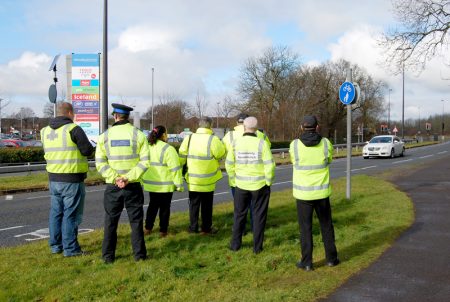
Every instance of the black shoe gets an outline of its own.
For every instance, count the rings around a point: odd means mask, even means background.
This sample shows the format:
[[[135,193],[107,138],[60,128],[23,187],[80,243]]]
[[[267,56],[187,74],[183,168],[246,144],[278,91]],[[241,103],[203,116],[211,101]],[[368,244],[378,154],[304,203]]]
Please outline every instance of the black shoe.
[[[72,254],[66,255],[63,256],[66,257],[72,257],[87,256],[92,255],[92,252],[82,251],[77,252]]]
[[[193,230],[189,228],[188,228],[187,232],[190,234],[196,234],[199,232],[197,230]]]
[[[144,261],[148,258],[146,257],[138,257],[140,258],[136,258],[135,260],[136,262],[143,261]]]
[[[312,271],[314,270],[312,265],[303,265],[300,260],[299,262],[297,262],[296,266],[298,266],[296,267],[305,271]]]
[[[212,228],[208,231],[203,231],[202,230],[201,235],[213,235],[218,233],[218,229],[214,228]]]
[[[106,264],[113,264],[114,263],[114,259],[106,258],[107,259],[103,259],[105,265]]]
[[[333,267],[338,265],[339,263],[340,265],[340,261],[337,257],[336,260],[335,260],[331,262],[327,262],[327,266],[329,267]]]

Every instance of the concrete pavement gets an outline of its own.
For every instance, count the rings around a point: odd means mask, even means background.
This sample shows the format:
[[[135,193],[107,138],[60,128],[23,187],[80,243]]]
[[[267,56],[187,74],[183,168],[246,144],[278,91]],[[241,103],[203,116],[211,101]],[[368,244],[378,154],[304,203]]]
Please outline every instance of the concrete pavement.
[[[416,217],[412,226],[375,262],[368,268],[350,279],[335,292],[323,301],[363,301],[367,302],[378,301],[418,301],[450,301],[450,157],[446,157],[408,175],[403,175],[393,181],[399,188],[410,196],[414,204]]]

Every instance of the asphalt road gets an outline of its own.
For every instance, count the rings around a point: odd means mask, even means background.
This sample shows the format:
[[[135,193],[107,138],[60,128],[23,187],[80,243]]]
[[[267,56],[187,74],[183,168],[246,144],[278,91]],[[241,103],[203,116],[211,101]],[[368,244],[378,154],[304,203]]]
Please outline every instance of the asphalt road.
[[[49,191],[0,196],[0,247],[19,245],[48,238]],[[407,150],[405,157],[392,159],[365,159],[358,157],[352,158],[352,175],[359,174],[375,174],[394,169],[407,169],[419,163],[428,163],[440,159],[450,160],[450,143],[435,145]],[[89,232],[97,228],[103,227],[103,198],[104,186],[96,186],[94,187],[87,187],[87,191],[83,221],[80,227],[80,233]],[[271,191],[290,189],[292,184],[292,165],[277,166],[275,181]],[[229,190],[227,177],[224,172],[224,177],[217,185],[214,200],[215,204],[223,202],[231,201],[231,194]],[[187,211],[188,205],[187,192],[175,193],[172,202],[172,212]],[[346,176],[346,159],[337,159],[331,165],[331,177],[336,178]],[[121,222],[127,222],[127,217],[125,211],[121,218]],[[148,205],[148,194],[145,194],[145,204]]]

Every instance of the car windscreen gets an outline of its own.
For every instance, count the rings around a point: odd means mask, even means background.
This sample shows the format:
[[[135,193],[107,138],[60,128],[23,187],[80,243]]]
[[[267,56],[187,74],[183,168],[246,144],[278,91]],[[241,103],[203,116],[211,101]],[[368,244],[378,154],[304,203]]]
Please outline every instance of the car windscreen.
[[[392,142],[392,138],[390,137],[375,137],[371,139],[369,143],[390,143]]]

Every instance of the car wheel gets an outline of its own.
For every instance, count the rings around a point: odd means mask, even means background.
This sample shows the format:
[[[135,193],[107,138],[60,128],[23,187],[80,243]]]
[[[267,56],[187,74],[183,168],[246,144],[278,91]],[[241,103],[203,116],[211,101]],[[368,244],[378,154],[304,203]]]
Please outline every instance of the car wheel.
[[[403,148],[401,153],[400,156],[403,157],[404,157],[405,149],[406,148]]]
[[[395,157],[395,153],[393,148],[391,149],[390,158],[394,158]]]
[[[368,159],[370,157],[366,156],[363,156],[364,159]]]

